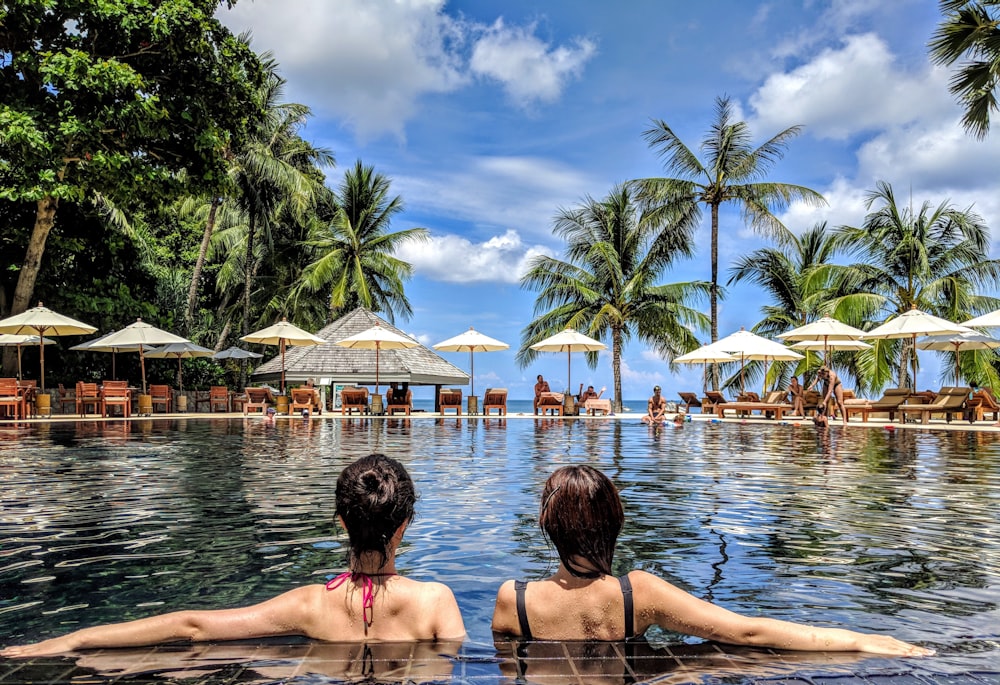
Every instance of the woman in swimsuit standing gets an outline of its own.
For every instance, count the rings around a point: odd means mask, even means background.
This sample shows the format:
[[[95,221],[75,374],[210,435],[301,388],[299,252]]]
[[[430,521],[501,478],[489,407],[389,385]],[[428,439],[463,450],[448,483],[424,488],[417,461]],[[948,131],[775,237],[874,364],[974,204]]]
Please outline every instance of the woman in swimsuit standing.
[[[928,655],[932,651],[887,636],[867,634],[841,629],[821,628],[766,618],[743,616],[706,602],[647,572],[635,570],[618,579],[610,570],[617,537],[624,523],[623,507],[614,485],[604,474],[587,465],[565,466],[552,473],[544,486],[539,524],[559,552],[560,563],[555,575],[538,582],[506,581],[499,590],[492,625],[495,633],[532,639],[617,641],[642,634],[652,625],[725,643],[795,650],[852,651],[911,656]]]
[[[354,642],[369,640],[463,639],[466,631],[455,599],[449,587],[435,582],[419,582],[396,574],[395,555],[406,528],[412,518],[416,497],[412,480],[400,462],[375,453],[346,466],[337,481],[335,497],[337,518],[349,533],[349,570],[326,583],[302,586],[254,606],[233,609],[174,612],[123,623],[91,627],[31,645],[9,647],[0,651],[2,657],[22,657],[61,653],[84,648],[141,646],[173,641],[208,641],[245,639],[285,635],[300,635],[325,641]]]
[[[840,411],[844,425],[847,425],[848,419],[844,401],[843,387],[838,375],[831,369],[825,365],[818,370],[815,379],[808,389],[810,389],[819,381],[824,381],[824,393],[820,408],[825,415],[831,397],[833,399],[837,409]]]

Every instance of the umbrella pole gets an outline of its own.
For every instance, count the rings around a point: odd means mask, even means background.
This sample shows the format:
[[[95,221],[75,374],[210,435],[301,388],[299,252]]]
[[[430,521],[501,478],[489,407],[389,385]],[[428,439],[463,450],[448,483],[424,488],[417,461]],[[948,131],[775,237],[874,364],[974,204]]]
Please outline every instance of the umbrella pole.
[[[22,379],[22,373],[21,358],[22,346],[17,344],[18,373],[18,380],[21,381]]]
[[[44,357],[44,328],[39,329],[40,366],[40,388],[43,393],[45,390]]]
[[[913,390],[916,391],[917,389],[917,359],[916,336],[915,332],[912,337],[911,343],[912,347],[912,359],[913,375],[912,379],[913,385]]]
[[[142,394],[146,395],[146,378],[144,362],[144,356],[143,347],[141,343],[139,347],[142,382]]]
[[[284,396],[285,392],[285,339],[280,337],[279,342],[281,354],[281,394]]]
[[[474,352],[472,346],[470,346],[470,375],[471,391],[471,395],[475,395],[474,384]]]
[[[118,380],[116,372],[116,353],[114,349],[112,349],[112,376],[114,380]]]
[[[180,391],[183,392],[182,368],[182,362],[181,357],[178,357],[178,382]]]
[[[375,395],[379,394],[379,359],[380,345],[379,341],[376,341],[376,382]]]
[[[567,393],[571,393],[571,354],[570,350],[567,350]]]

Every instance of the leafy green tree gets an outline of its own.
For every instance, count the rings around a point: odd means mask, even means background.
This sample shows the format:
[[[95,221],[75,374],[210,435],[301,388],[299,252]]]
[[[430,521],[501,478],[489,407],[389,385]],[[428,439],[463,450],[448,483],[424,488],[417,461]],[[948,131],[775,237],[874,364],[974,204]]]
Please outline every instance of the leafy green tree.
[[[66,0],[13,0],[0,7],[0,75],[5,95],[0,106],[0,200],[34,204],[34,219],[9,312],[22,312],[31,302],[47,239],[54,228],[59,204],[89,201],[99,194],[121,207],[160,203],[181,191],[178,171],[185,170],[191,182],[214,186],[225,173],[223,150],[241,141],[256,109],[255,93],[262,76],[259,61],[246,43],[233,36],[214,16],[220,4],[218,0],[109,0],[82,3]]]
[[[726,96],[716,99],[716,118],[699,146],[706,156],[703,162],[663,120],[656,120],[644,136],[650,146],[663,158],[667,172],[677,176],[637,180],[639,198],[650,220],[662,226],[678,224],[693,230],[701,221],[703,206],[709,208],[711,224],[711,290],[710,295],[711,341],[718,340],[718,302],[720,291],[718,280],[719,212],[723,203],[732,203],[739,207],[744,221],[754,230],[783,241],[789,240],[790,233],[774,214],[796,199],[815,205],[824,203],[822,196],[809,188],[765,180],[773,164],[782,158],[789,140],[799,134],[801,127],[795,126],[785,129],[758,147],[753,147],[751,133],[746,122],[734,120],[733,103]],[[719,388],[716,378],[712,387]]]
[[[1000,300],[979,294],[982,289],[993,288],[1000,277],[1000,260],[986,259],[989,248],[989,231],[981,217],[970,209],[960,210],[945,201],[934,208],[926,201],[916,211],[897,202],[891,184],[881,182],[867,195],[866,206],[870,210],[861,227],[844,226],[837,229],[836,244],[858,260],[854,264],[834,268],[841,295],[831,303],[852,324],[866,329],[915,307],[951,321],[961,322],[979,314],[999,308]],[[898,362],[898,387],[915,387],[908,375],[908,360],[916,369],[917,355],[911,341],[873,340],[874,349],[858,355],[860,375],[878,389],[890,382],[891,358]],[[983,366],[970,379],[995,377],[995,373]]]
[[[996,92],[1000,76],[1000,0],[940,0],[939,4],[944,17],[930,43],[931,57],[936,64],[951,66],[963,60],[952,77],[949,88],[950,92],[957,97],[965,110],[962,121],[964,128],[978,139],[984,139],[989,131],[991,115],[998,110]]]
[[[390,232],[390,222],[403,208],[401,197],[390,197],[390,180],[359,160],[345,174],[334,199],[335,211],[332,221],[314,224],[309,243],[316,256],[303,272],[298,295],[321,292],[329,294],[329,317],[333,319],[359,306],[384,314],[393,322],[397,313],[407,317],[412,315],[411,305],[405,295],[404,282],[412,276],[412,265],[394,256],[402,244],[412,240],[425,240],[428,234],[425,228],[413,228]]]
[[[522,368],[531,363],[538,353],[529,346],[570,326],[594,338],[611,341],[615,411],[622,410],[621,357],[625,344],[634,337],[649,345],[667,359],[698,347],[698,342],[690,327],[705,328],[708,319],[690,304],[709,294],[709,285],[703,282],[657,284],[666,269],[679,258],[691,256],[690,235],[684,226],[662,229],[646,220],[637,207],[628,185],[615,186],[607,197],[599,201],[589,198],[580,206],[560,211],[555,221],[554,232],[566,241],[566,262],[547,256],[535,257],[521,280],[522,287],[539,291],[535,304],[536,317],[522,332],[522,345],[515,359]],[[596,368],[598,353],[587,353],[588,365]]]

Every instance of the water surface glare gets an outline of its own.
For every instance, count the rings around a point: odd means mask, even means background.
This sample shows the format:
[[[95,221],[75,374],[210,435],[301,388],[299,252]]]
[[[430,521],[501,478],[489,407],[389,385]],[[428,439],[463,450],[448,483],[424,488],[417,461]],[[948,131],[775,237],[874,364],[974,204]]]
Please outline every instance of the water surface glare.
[[[849,660],[845,667],[799,656],[780,661],[826,673],[889,669],[934,678],[934,674],[1000,671],[1000,433],[920,430],[813,429],[807,426],[699,423],[653,431],[637,421],[406,419],[337,419],[277,421],[218,419],[61,423],[0,426],[0,644],[21,643],[97,623],[130,619],[180,608],[217,608],[254,603],[301,584],[323,581],[345,567],[345,536],[333,523],[334,484],[340,469],[358,457],[378,450],[403,461],[416,482],[419,500],[398,561],[400,571],[417,579],[443,581],[455,590],[470,635],[457,658],[463,673],[508,682],[507,659],[497,661],[489,626],[496,589],[504,578],[538,578],[553,568],[553,555],[537,529],[538,496],[545,478],[560,464],[587,462],[605,471],[617,483],[626,506],[626,525],[618,547],[616,573],[638,567],[663,576],[695,594],[738,612],[894,635],[938,649],[939,656],[916,660]],[[649,631],[650,651],[664,645],[701,650],[697,639]],[[750,660],[754,650],[726,650]]]

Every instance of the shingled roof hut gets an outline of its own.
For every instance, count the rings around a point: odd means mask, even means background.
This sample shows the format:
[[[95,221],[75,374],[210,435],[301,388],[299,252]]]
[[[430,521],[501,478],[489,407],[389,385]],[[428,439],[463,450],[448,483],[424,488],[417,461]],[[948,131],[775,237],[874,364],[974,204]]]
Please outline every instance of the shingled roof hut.
[[[285,383],[302,383],[311,378],[317,385],[342,385],[346,384],[373,385],[375,381],[376,354],[374,350],[351,349],[338,346],[333,343],[366,330],[377,324],[403,336],[412,337],[365,308],[357,308],[319,331],[316,335],[330,342],[315,346],[287,348],[285,354]],[[379,382],[383,384],[394,382],[416,385],[432,385],[439,389],[443,385],[467,385],[470,380],[469,375],[423,345],[405,349],[381,350],[379,354]],[[281,361],[277,356],[258,367],[251,377],[258,382],[280,381]]]

